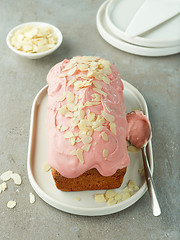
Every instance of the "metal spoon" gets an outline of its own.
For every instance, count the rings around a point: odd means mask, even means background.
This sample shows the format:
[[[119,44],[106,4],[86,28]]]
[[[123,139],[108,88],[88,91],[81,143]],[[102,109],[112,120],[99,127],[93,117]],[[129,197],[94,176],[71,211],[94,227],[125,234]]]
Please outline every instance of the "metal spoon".
[[[147,184],[150,197],[151,203],[153,214],[154,216],[158,216],[162,213],[161,212],[160,206],[158,201],[156,192],[155,187],[154,181],[152,176],[148,160],[146,152],[146,145],[141,148],[143,160],[144,167],[145,173],[146,182]]]
[[[150,123],[149,122],[146,116],[140,111],[134,111],[132,112],[127,114],[127,118],[130,130],[134,130],[134,134],[131,133],[128,137],[128,139],[135,147],[140,148],[141,148],[145,173],[145,176],[148,189],[150,197],[153,214],[155,216],[159,216],[161,213],[159,202],[158,202],[154,183],[151,172],[148,159],[146,152],[146,148],[148,143],[152,136]],[[144,133],[140,136],[139,133]]]

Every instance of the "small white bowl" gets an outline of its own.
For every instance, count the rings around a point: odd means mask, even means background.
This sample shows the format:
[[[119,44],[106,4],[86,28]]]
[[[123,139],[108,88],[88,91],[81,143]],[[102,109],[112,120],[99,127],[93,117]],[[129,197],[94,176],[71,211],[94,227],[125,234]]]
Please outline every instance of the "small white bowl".
[[[31,59],[37,59],[41,58],[50,54],[56,50],[58,49],[62,42],[63,38],[62,34],[60,30],[54,26],[50,24],[42,22],[27,22],[29,23],[24,23],[17,26],[12,29],[8,34],[6,40],[8,46],[12,51],[21,56]],[[53,29],[54,33],[58,39],[58,41],[54,48],[50,49],[47,51],[39,53],[26,53],[18,50],[11,45],[10,40],[13,35],[15,31],[24,27],[28,25],[40,26],[45,27],[51,27]]]

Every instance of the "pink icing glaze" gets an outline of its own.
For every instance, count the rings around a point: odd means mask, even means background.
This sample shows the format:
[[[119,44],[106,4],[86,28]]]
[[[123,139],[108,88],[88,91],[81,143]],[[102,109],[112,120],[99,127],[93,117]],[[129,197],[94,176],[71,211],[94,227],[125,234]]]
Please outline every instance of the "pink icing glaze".
[[[138,148],[140,148],[150,139],[151,135],[151,130],[150,123],[148,119],[141,111],[137,110],[127,114],[127,120],[128,124],[127,133],[127,141],[128,139],[131,143],[132,144]]]
[[[58,113],[58,105],[57,98],[67,91],[72,91],[74,94],[83,92],[85,96],[81,99],[83,103],[92,99],[91,94],[95,93],[92,85],[86,88],[82,88],[77,91],[71,86],[67,87],[67,83],[73,77],[87,74],[84,70],[83,72],[77,71],[73,76],[63,77],[59,77],[62,69],[66,67],[70,60],[65,59],[65,60],[55,65],[49,72],[47,78],[48,86],[48,117],[47,122],[49,147],[48,156],[48,160],[49,164],[64,176],[69,178],[73,178],[78,176],[90,169],[95,168],[99,171],[101,175],[108,176],[112,176],[117,170],[128,166],[130,161],[127,151],[126,140],[126,133],[127,125],[123,92],[123,84],[120,78],[119,73],[115,66],[111,64],[111,69],[112,73],[108,76],[111,81],[109,85],[102,81],[98,81],[102,86],[102,90],[108,94],[107,97],[102,96],[100,105],[85,107],[84,110],[87,114],[88,109],[95,113],[100,115],[102,110],[106,111],[105,104],[111,109],[110,113],[115,117],[116,131],[116,136],[111,132],[106,121],[104,124],[104,131],[108,136],[109,140],[105,142],[100,135],[100,132],[94,132],[92,136],[93,140],[89,152],[83,152],[84,158],[84,163],[82,164],[77,157],[70,154],[74,149],[80,148],[83,146],[83,142],[77,143],[73,146],[69,144],[69,140],[64,138],[64,133],[55,128],[60,124],[70,125],[70,130],[74,131],[70,123],[70,119],[63,116]],[[106,161],[102,154],[103,149],[108,149],[109,154]],[[66,99],[62,103],[66,104]]]

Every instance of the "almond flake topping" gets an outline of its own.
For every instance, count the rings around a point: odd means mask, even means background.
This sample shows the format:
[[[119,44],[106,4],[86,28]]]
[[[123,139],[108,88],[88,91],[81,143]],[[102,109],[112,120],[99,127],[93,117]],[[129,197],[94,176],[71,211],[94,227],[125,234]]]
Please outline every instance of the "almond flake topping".
[[[108,141],[108,135],[104,132],[101,133],[102,138],[104,141]]]
[[[101,112],[102,116],[109,122],[113,122],[115,119],[116,118],[112,115],[107,113],[108,112],[102,111]]]
[[[116,135],[116,125],[117,124],[113,123],[108,124],[110,125],[110,129],[113,134]]]
[[[78,148],[76,151],[76,154],[79,160],[82,164],[84,163],[83,150]]]
[[[106,149],[104,149],[103,152],[103,157],[106,158],[107,158],[108,154],[108,150]]]
[[[93,88],[94,91],[97,92],[102,95],[106,97],[107,97],[107,93],[106,93],[103,91],[97,88]]]

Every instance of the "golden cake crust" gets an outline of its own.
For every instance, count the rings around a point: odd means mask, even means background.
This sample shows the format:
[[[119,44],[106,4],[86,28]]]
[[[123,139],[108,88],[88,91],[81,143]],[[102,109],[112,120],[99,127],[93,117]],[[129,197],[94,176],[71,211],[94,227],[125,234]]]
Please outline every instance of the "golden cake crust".
[[[119,188],[121,185],[127,168],[125,168],[117,170],[115,174],[111,176],[103,176],[99,173],[97,169],[94,168],[87,171],[78,177],[74,178],[67,178],[63,176],[57,171],[53,168],[52,169],[52,175],[54,179],[57,188],[62,191],[68,191],[66,192],[76,191],[93,190],[112,189]]]

